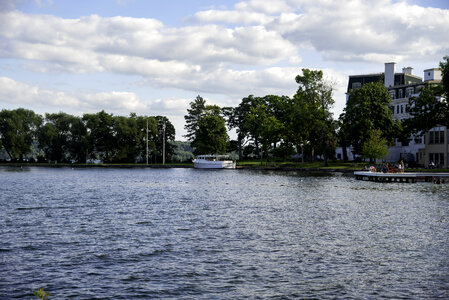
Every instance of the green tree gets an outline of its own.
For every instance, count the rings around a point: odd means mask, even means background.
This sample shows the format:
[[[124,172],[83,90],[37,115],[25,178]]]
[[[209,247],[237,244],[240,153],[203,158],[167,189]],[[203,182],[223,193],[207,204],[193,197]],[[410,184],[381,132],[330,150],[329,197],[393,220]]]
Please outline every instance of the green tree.
[[[87,155],[89,144],[88,142],[87,129],[82,119],[82,118],[76,116],[72,116],[72,121],[70,129],[70,135],[68,147],[69,147],[70,159],[74,161],[79,163],[83,162],[84,163],[87,159]]]
[[[226,152],[227,146],[229,141],[229,137],[226,130],[225,121],[223,117],[215,115],[206,115],[200,119],[196,133],[195,138],[192,143],[194,150],[194,155],[205,154],[222,154]]]
[[[344,110],[344,117],[343,121],[345,128],[347,139],[353,147],[354,154],[362,154],[362,146],[366,140],[369,140],[372,130],[380,130],[384,139],[391,143],[394,137],[398,135],[400,131],[400,123],[392,120],[392,112],[390,108],[391,100],[387,90],[381,82],[364,84],[361,88],[351,91],[348,101]]]
[[[87,128],[89,145],[89,150],[91,157],[95,153],[100,153],[102,158],[104,162],[111,162],[111,154],[116,150],[115,147],[116,143],[114,131],[113,117],[112,114],[108,114],[103,110],[95,114],[83,114],[83,120],[85,123]]]
[[[86,129],[81,119],[81,118],[61,112],[58,113],[48,114],[45,115],[45,123],[38,131],[39,148],[43,150],[45,155],[45,158],[52,161],[65,162],[73,160],[79,162],[84,162],[86,157],[87,143]]]
[[[281,135],[283,128],[283,124],[274,116],[269,114],[269,110],[266,104],[260,103],[259,105],[251,108],[250,112],[247,116],[248,123],[252,124],[250,132],[256,141],[260,142],[262,150],[260,153],[261,162],[264,155],[268,161],[268,154],[270,149],[270,145],[277,142]]]
[[[196,132],[198,129],[200,120],[204,115],[206,108],[206,102],[202,97],[198,95],[194,101],[190,102],[190,107],[187,111],[187,115],[184,116],[186,123],[185,128],[188,133],[184,136],[190,141],[194,141]]]
[[[335,150],[336,140],[336,127],[332,117],[330,110],[334,102],[332,95],[332,85],[324,79],[322,70],[316,70],[302,69],[302,75],[297,75],[295,79],[298,84],[298,89],[291,102],[289,112],[289,138],[295,146],[299,149],[300,145],[309,142],[312,152],[312,159],[315,154],[323,154],[326,166],[329,155]]]
[[[369,131],[369,138],[365,140],[362,146],[362,154],[364,158],[369,158],[370,162],[371,163],[375,162],[377,158],[378,159],[383,159],[387,156],[388,152],[387,140],[382,137],[382,132],[377,129]]]
[[[238,106],[234,108],[230,107],[226,107],[222,109],[223,113],[226,118],[227,125],[231,129],[235,129],[237,134],[237,146],[238,150],[239,160],[243,160],[243,148],[248,140],[253,140],[256,146],[258,143],[257,139],[253,139],[250,134],[251,131],[254,131],[253,125],[247,117],[251,112],[251,107],[257,106],[261,99],[250,94],[248,97],[243,98]]]
[[[38,129],[42,123],[42,116],[35,114],[33,111],[20,108],[13,110],[7,110],[3,109],[0,113],[0,139],[5,150],[12,160],[23,160],[24,156],[30,152],[32,143],[36,138]]]
[[[137,121],[135,117],[115,116],[113,118],[113,125],[114,139],[116,143],[115,147],[113,147],[115,151],[112,154],[111,161],[115,162],[130,163],[134,163],[139,155],[138,150],[138,132]]]
[[[442,62],[440,62],[440,66],[442,77],[442,87],[443,93],[442,93],[445,98],[447,105],[447,101],[449,101],[449,56],[444,56]]]

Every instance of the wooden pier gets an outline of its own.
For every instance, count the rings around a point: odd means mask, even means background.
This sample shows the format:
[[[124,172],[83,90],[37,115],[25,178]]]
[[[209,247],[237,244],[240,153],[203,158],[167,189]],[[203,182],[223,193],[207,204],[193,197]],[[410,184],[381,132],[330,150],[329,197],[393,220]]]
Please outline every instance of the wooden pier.
[[[435,173],[419,172],[413,173],[409,172],[399,173],[385,173],[379,172],[359,171],[355,171],[354,174],[357,180],[365,180],[379,182],[394,182],[411,183],[415,183],[419,181],[427,182],[440,183],[449,183],[449,173]]]

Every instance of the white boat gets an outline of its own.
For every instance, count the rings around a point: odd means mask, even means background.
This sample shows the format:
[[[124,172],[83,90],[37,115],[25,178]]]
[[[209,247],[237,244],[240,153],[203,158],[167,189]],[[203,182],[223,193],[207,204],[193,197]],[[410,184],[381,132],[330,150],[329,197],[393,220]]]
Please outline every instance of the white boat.
[[[228,156],[224,155],[199,155],[193,160],[194,166],[194,168],[203,169],[235,169],[236,165],[235,161],[230,160]]]

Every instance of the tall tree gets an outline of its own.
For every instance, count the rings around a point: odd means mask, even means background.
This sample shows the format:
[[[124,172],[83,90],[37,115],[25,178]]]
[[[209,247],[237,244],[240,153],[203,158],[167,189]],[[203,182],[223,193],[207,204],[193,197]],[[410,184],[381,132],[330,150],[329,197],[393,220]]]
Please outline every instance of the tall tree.
[[[298,84],[298,89],[291,104],[292,108],[290,111],[290,125],[293,130],[289,136],[297,147],[306,141],[310,142],[312,150],[312,158],[316,154],[323,154],[326,166],[329,154],[332,153],[336,143],[336,127],[330,109],[334,103],[332,96],[332,85],[326,81],[321,70],[316,70],[302,69],[302,75],[297,75],[295,79]]]
[[[205,154],[222,154],[226,152],[227,146],[229,141],[229,137],[226,130],[225,121],[223,117],[215,115],[206,115],[200,119],[197,130],[195,134],[195,138],[192,143],[194,150],[194,155]]]
[[[283,124],[274,116],[270,114],[267,105],[261,102],[260,105],[251,108],[251,113],[247,115],[248,122],[253,125],[251,128],[251,134],[255,139],[261,143],[262,149],[260,153],[261,162],[265,153],[266,160],[268,160],[269,149],[271,144],[276,143],[279,139],[281,135],[283,128]]]
[[[88,132],[88,136],[90,147],[90,153],[101,153],[104,162],[111,162],[111,154],[115,151],[115,147],[116,143],[113,125],[113,118],[112,114],[109,114],[104,111],[101,111],[95,114],[83,114],[83,120],[86,124]]]
[[[195,134],[198,129],[200,120],[204,115],[206,108],[206,103],[204,99],[200,96],[198,95],[194,101],[190,102],[190,107],[187,111],[187,115],[184,116],[186,122],[185,129],[187,130],[187,134],[185,136],[189,141],[193,141],[195,138]]]
[[[362,146],[364,142],[370,138],[370,135],[373,130],[380,130],[382,133],[382,137],[391,143],[400,130],[400,126],[399,122],[394,122],[392,118],[392,112],[390,108],[391,99],[387,90],[381,82],[364,84],[361,88],[351,91],[348,101],[344,110],[344,124],[348,139],[353,148],[355,154],[362,154]]]
[[[243,146],[248,137],[251,139],[250,134],[251,128],[251,124],[246,117],[251,113],[251,107],[254,107],[259,101],[260,103],[260,98],[250,95],[247,97],[243,98],[238,106],[234,108],[228,107],[223,108],[223,113],[226,118],[227,124],[230,129],[235,129],[237,134],[237,145],[239,157],[239,161],[243,159]],[[255,140],[255,144],[257,145],[257,140]]]
[[[87,146],[87,139],[85,127],[80,118],[78,117],[61,112],[58,113],[48,114],[45,115],[45,124],[38,130],[39,148],[43,150],[47,159],[52,161],[65,162],[73,160],[78,162],[85,161]]]
[[[113,116],[113,130],[116,144],[114,148],[115,151],[112,154],[111,161],[116,162],[129,163],[135,163],[138,156],[138,131],[137,122],[136,118],[132,117],[118,116]]]
[[[89,144],[88,142],[87,129],[84,123],[80,117],[74,116],[76,117],[72,117],[72,121],[70,129],[69,150],[71,160],[75,161],[79,163],[83,162],[84,163],[87,159],[87,155]]]
[[[0,113],[0,139],[5,150],[12,160],[23,160],[24,156],[30,152],[32,143],[36,138],[38,129],[42,123],[42,116],[35,114],[33,111],[20,108],[13,110],[7,110],[3,109]]]

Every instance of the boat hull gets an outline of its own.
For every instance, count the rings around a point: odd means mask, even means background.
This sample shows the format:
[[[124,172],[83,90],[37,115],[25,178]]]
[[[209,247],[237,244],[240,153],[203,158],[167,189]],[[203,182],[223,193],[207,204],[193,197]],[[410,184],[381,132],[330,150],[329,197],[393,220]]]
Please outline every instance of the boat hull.
[[[209,161],[199,160],[195,160],[194,163],[194,168],[201,169],[235,169],[236,165],[236,163],[232,161]]]

